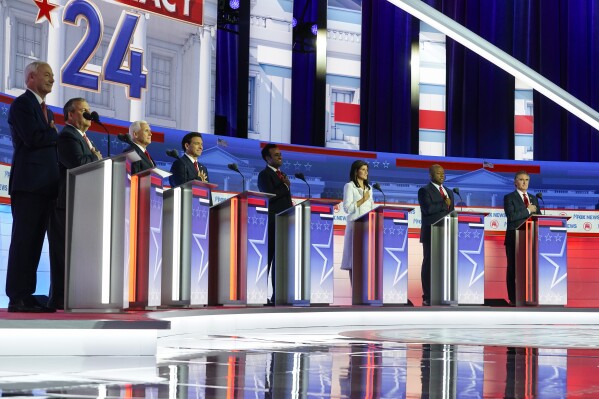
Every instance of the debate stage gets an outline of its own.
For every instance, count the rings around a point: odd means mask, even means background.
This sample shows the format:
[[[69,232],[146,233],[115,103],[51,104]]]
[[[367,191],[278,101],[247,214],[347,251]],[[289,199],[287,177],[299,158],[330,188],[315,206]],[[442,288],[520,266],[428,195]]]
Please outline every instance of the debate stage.
[[[419,397],[425,393],[442,392],[449,381],[458,391],[475,388],[489,397],[504,396],[504,390],[519,382],[510,380],[509,368],[521,361],[535,365],[537,378],[526,380],[526,389],[550,391],[556,397],[577,392],[599,392],[599,385],[590,377],[598,365],[599,325],[596,308],[533,307],[521,308],[473,306],[449,307],[397,307],[329,306],[325,307],[216,307],[111,313],[89,313],[59,312],[51,314],[0,313],[0,396],[93,397],[202,397],[209,398],[242,397],[309,397],[316,388],[322,397],[361,397],[364,389],[379,393],[369,397]],[[433,378],[439,363],[456,367],[453,373],[443,374],[444,384]],[[544,378],[546,367],[558,372],[563,384],[559,385]],[[465,366],[478,372],[465,375],[460,371]],[[364,382],[354,386],[356,379]]]

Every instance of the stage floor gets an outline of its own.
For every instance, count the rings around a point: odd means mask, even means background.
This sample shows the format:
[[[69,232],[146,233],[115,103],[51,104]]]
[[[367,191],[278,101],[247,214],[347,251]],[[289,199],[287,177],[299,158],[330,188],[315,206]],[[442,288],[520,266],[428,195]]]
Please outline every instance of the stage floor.
[[[294,308],[210,308],[112,314],[76,314],[59,312],[41,317],[0,313],[0,396],[84,397],[223,398],[235,397],[280,398],[328,397],[335,398],[391,398],[432,396],[453,397],[599,397],[599,318],[595,309],[466,307],[462,308],[368,308],[358,307]]]

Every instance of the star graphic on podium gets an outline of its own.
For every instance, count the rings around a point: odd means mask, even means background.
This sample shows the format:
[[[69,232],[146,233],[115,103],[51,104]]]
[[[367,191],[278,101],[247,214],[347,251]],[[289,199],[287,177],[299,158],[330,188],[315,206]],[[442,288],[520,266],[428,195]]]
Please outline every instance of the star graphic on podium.
[[[321,285],[333,272],[333,265],[322,251],[321,248],[330,250],[333,236],[333,230],[331,230],[328,238],[328,242],[326,244],[322,243],[313,243],[312,246],[323,260],[322,267],[320,282]],[[329,263],[331,263],[329,268]]]
[[[55,9],[59,7],[59,6],[50,2],[50,0],[34,0],[34,4],[35,3],[39,9],[37,16],[36,23],[42,23],[44,17],[53,27],[53,24],[51,16],[51,12]]]

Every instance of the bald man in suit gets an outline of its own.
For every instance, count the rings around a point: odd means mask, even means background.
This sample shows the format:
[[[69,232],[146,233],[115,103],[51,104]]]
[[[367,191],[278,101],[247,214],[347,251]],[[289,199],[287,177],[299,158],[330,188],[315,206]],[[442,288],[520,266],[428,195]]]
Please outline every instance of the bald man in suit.
[[[46,233],[48,233],[51,267],[51,272],[59,256],[58,241],[63,240],[50,219],[54,216],[59,186],[59,169],[57,155],[57,146],[58,132],[54,123],[54,115],[45,102],[45,97],[52,91],[54,76],[51,66],[44,62],[34,62],[25,67],[25,82],[28,89],[13,101],[10,108],[8,118],[14,150],[9,181],[9,193],[11,197],[11,208],[13,220],[11,240],[8,258],[6,281],[6,294],[9,299],[8,312],[44,313],[51,312],[55,310],[38,302],[33,296],[36,290],[38,266]]]

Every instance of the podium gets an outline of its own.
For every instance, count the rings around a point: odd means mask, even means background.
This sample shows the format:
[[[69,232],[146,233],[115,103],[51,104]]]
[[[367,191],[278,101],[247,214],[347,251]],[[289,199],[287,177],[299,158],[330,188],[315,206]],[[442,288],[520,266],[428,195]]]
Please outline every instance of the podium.
[[[286,210],[276,215],[276,227],[277,237],[275,251],[276,282],[275,293],[275,305],[284,305],[307,306],[311,304],[330,304],[334,301],[333,288],[333,263],[334,247],[333,242],[334,206],[338,201],[315,199],[310,199],[301,202]]]
[[[516,306],[555,305],[567,305],[567,226],[568,216],[555,216],[533,215],[516,229]]]
[[[484,212],[458,211],[458,257],[457,274],[458,296],[458,304],[484,304],[485,283],[484,279],[485,265],[485,248],[484,244],[485,234],[485,229],[484,218],[489,214]]]
[[[163,192],[163,208],[162,263],[162,275],[161,302],[162,306],[205,306],[208,302],[208,259],[210,250],[209,243],[209,214],[211,203],[211,191],[217,185],[193,180]]]
[[[354,221],[353,245],[352,300],[352,305],[403,305],[408,303],[408,217],[413,208],[406,208],[383,206],[379,206]]]
[[[267,277],[268,273],[268,201],[273,194],[249,191],[245,191],[226,200],[210,208],[210,248],[208,270],[208,305],[251,305],[266,304],[268,291]]]
[[[129,308],[136,309],[157,308],[161,303],[161,283],[162,273],[161,269],[162,255],[162,219],[163,197],[163,179],[171,174],[157,168],[152,168],[131,176],[130,240],[129,275]]]
[[[431,295],[430,301],[431,306],[450,305],[454,306],[458,304],[458,285],[457,281],[458,249],[458,213],[453,211],[431,225]]]
[[[127,270],[129,248],[126,242],[128,235],[129,203],[129,180],[126,173],[131,163],[140,159],[136,152],[129,152],[71,169],[67,171],[65,285],[65,311],[76,311],[116,312],[128,307],[128,293]]]

